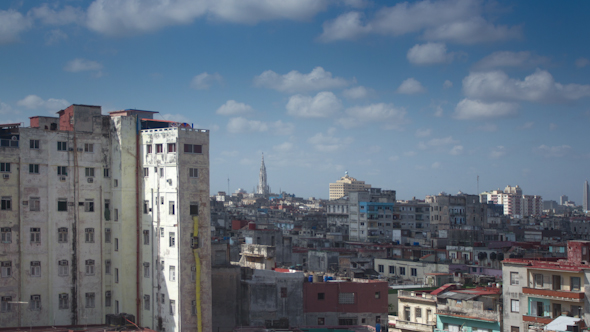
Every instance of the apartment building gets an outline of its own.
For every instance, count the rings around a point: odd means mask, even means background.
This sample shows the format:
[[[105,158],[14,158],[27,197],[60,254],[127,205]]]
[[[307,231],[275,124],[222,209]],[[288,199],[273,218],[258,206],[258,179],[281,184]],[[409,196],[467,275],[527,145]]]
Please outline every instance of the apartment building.
[[[428,292],[398,290],[398,317],[395,326],[402,332],[433,332],[437,325],[437,318],[436,314],[437,306],[437,299],[436,295],[432,295]]]
[[[516,332],[542,328],[564,313],[571,316],[582,318],[587,326],[590,318],[585,291],[587,281],[590,275],[590,241],[569,241],[567,245],[567,259],[554,260],[511,258],[503,260],[503,304],[505,309],[503,316],[503,332]]]
[[[437,296],[437,325],[435,332],[483,331],[492,332],[500,332],[502,324],[502,306],[501,299],[502,289],[495,287],[480,287],[473,289],[456,289],[439,293],[438,290],[430,293]]]
[[[490,202],[494,204],[499,204],[503,206],[503,211],[504,215],[511,216],[515,218],[519,218],[536,215],[541,215],[543,210],[543,203],[542,196],[536,195],[523,195],[522,189],[517,184],[515,187],[507,186],[503,191],[499,189],[497,190],[493,190],[481,193],[480,196],[482,202]]]
[[[17,125],[0,125],[0,158],[2,177],[2,208],[0,212],[2,243],[0,290],[0,327],[34,326],[59,326],[105,324],[107,315],[125,312],[134,315],[139,325],[163,331],[179,331],[185,329],[211,330],[211,321],[209,208],[209,139],[207,130],[192,129],[187,125],[152,119],[155,112],[128,110],[102,115],[100,106],[73,105],[57,113],[59,117],[31,117],[30,128]]]
[[[371,188],[371,184],[367,184],[363,181],[360,181],[348,175],[348,172],[346,172],[344,177],[341,178],[334,183],[329,183],[329,200],[335,200],[347,196],[350,192],[359,191],[364,191],[367,189]]]

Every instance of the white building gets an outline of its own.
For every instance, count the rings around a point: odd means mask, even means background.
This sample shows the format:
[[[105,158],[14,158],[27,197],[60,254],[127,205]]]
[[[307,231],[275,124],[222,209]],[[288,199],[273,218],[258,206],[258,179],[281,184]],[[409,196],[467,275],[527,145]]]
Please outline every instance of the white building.
[[[29,128],[0,124],[0,149],[2,205],[0,220],[2,243],[0,290],[0,327],[36,326],[58,326],[104,324],[108,314],[128,313],[134,315],[139,325],[162,331],[178,331],[188,329],[211,330],[209,208],[209,145],[208,132],[169,122],[153,120],[153,112],[131,110],[112,112],[110,116],[101,115],[100,106],[73,105],[59,112],[59,117],[33,117]]]
[[[360,181],[348,175],[348,172],[346,172],[344,177],[338,180],[334,183],[329,183],[329,200],[335,200],[341,198],[348,195],[348,193],[356,191],[364,191],[372,187],[368,183],[366,185],[364,181]]]

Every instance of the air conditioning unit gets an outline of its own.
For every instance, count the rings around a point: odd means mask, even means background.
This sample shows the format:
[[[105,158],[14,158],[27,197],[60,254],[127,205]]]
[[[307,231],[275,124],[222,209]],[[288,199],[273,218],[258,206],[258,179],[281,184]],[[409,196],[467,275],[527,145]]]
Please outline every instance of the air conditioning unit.
[[[8,174],[3,174],[3,179],[9,179],[10,177],[10,175]]]
[[[66,182],[66,177],[65,176],[61,176],[60,179],[60,181],[64,182],[65,180]]]
[[[172,185],[172,179],[167,179],[168,184],[171,185]]]
[[[88,183],[93,183],[94,182],[94,178],[90,177],[88,177],[87,180]]]

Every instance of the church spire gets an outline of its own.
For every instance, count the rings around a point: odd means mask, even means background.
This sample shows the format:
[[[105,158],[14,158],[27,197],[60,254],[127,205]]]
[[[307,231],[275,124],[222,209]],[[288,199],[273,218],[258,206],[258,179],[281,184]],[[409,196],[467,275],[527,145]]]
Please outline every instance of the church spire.
[[[267,195],[271,192],[267,183],[267,176],[266,169],[264,161],[264,156],[262,152],[262,154],[261,165],[259,177],[259,182],[256,193],[258,194]]]

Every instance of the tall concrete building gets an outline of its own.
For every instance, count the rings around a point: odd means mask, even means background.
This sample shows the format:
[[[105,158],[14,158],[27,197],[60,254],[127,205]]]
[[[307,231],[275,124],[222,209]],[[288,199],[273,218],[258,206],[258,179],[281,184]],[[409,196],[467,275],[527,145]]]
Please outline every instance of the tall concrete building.
[[[482,203],[490,202],[494,204],[499,204],[503,205],[504,211],[503,210],[504,215],[508,215],[517,218],[535,215],[541,215],[543,210],[543,203],[542,196],[536,195],[523,195],[522,189],[517,184],[514,188],[508,185],[502,192],[500,189],[481,193],[480,195],[480,199]]]
[[[371,185],[367,184],[366,185],[364,181],[360,181],[348,175],[348,172],[345,172],[345,176],[338,180],[334,183],[329,184],[329,200],[335,200],[345,196],[349,193],[355,191],[364,191],[367,189],[371,188]]]
[[[267,183],[267,174],[265,165],[264,160],[264,155],[262,154],[261,166],[259,176],[259,183],[257,187],[256,193],[262,195],[266,195],[270,194],[270,188],[268,184]]]
[[[569,200],[568,196],[566,195],[561,195],[560,198],[560,205],[565,205]]]
[[[586,180],[584,184],[583,193],[583,210],[585,211],[589,211],[590,209],[590,189],[588,181]]]
[[[0,290],[0,327],[89,325],[106,323],[107,315],[125,313],[134,315],[138,325],[160,331],[211,330],[209,198],[209,134],[207,130],[193,129],[188,125],[152,119],[155,112],[128,110],[102,115],[100,106],[73,105],[57,113],[59,117],[32,117],[28,128],[16,124],[0,125],[0,171],[2,175],[2,204],[0,212],[0,223],[2,244]]]

